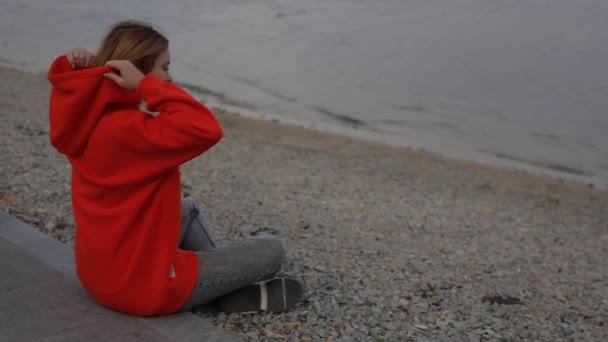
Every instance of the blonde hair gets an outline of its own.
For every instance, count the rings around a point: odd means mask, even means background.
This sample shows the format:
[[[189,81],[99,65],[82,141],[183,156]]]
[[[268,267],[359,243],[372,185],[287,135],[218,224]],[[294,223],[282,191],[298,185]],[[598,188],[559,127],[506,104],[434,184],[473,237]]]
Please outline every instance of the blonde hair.
[[[129,60],[144,74],[149,73],[152,69],[156,60],[161,53],[168,49],[168,39],[150,24],[145,22],[133,20],[128,20],[117,23],[111,28],[104,38],[94,60],[94,66],[103,66],[107,61],[114,60]]]

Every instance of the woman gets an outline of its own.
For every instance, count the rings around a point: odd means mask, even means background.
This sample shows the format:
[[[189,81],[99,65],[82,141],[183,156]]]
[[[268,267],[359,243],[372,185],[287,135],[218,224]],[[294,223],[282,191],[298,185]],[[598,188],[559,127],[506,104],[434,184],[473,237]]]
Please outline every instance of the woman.
[[[50,139],[53,146],[68,158],[72,166],[72,202],[76,225],[75,255],[78,277],[85,288],[98,303],[122,312],[140,316],[168,314],[216,301],[222,310],[233,312],[248,312],[261,310],[280,311],[289,309],[301,299],[303,291],[301,283],[294,279],[283,277],[273,278],[280,269],[285,253],[281,243],[272,237],[253,238],[223,247],[217,246],[198,208],[191,201],[181,201],[180,175],[179,166],[206,151],[220,140],[223,133],[219,123],[210,110],[173,83],[169,72],[170,56],[167,39],[149,24],[135,21],[117,23],[105,37],[97,54],[77,49],[57,58],[51,66],[48,75],[52,88],[50,100]],[[142,102],[147,109],[141,110]]]

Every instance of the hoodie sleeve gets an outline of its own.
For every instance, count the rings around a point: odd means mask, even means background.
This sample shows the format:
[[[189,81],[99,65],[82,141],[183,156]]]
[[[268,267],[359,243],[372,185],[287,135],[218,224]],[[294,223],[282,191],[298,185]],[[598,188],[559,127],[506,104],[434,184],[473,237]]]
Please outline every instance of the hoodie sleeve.
[[[160,113],[156,116],[144,114],[140,116],[127,113],[125,122],[121,118],[121,131],[119,152],[131,165],[136,164],[139,170],[148,169],[145,173],[152,174],[165,171],[180,165],[196,157],[216,144],[223,137],[223,131],[218,121],[211,111],[201,103],[179,87],[171,83],[162,81],[150,73],[140,83],[136,91],[137,95],[146,103],[149,110]]]

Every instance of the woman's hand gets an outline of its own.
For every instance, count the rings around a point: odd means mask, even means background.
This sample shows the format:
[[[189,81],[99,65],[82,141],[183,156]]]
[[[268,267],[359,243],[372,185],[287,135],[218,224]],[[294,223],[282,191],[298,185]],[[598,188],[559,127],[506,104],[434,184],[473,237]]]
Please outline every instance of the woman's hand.
[[[118,75],[114,73],[107,73],[103,76],[115,82],[119,86],[125,89],[132,90],[136,89],[139,84],[144,77],[143,73],[140,72],[130,61],[126,60],[111,60],[104,65],[117,70],[119,73]]]
[[[90,51],[83,49],[78,48],[70,50],[66,54],[66,56],[73,69],[75,70],[87,68],[92,66],[95,55]]]

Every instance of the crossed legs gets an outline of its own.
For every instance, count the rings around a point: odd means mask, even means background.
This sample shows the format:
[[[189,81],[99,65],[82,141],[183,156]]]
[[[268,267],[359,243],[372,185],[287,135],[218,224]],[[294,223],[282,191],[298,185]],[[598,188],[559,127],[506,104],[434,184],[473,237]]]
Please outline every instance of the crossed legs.
[[[224,246],[218,246],[200,209],[190,200],[186,199],[182,203],[182,225],[180,243],[180,248],[195,251],[199,261],[199,273],[196,285],[190,297],[180,310],[186,310],[196,306],[209,303],[220,297],[247,286],[273,277],[278,273],[285,259],[285,251],[281,242],[272,236],[254,237]]]

